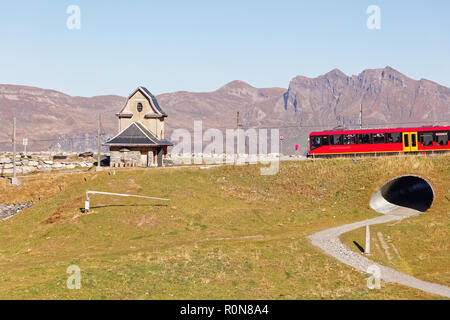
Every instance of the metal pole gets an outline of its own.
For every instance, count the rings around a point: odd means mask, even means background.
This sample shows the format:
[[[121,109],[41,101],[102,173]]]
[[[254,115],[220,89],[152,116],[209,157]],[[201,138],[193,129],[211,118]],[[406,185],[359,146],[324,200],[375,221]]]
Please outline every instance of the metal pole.
[[[85,212],[89,212],[90,210],[90,201],[89,194],[94,194],[109,195],[123,197],[129,197],[142,198],[155,200],[166,201],[170,201],[170,199],[161,198],[145,196],[136,195],[122,194],[105,192],[91,191],[87,191],[86,194],[85,208]]]
[[[16,119],[14,116],[13,121],[13,177],[11,181],[11,184],[14,185],[19,185],[20,183],[16,176]]]
[[[240,143],[240,113],[238,110],[237,115],[237,138],[236,157],[236,163],[240,162],[239,161],[239,155],[240,149],[239,151]]]
[[[16,119],[14,116],[13,123],[13,178],[15,181],[16,177]]]
[[[360,107],[360,121],[359,119],[360,125],[360,129],[362,129],[362,114],[363,110],[362,107],[363,109],[362,104],[361,102]]]
[[[365,251],[366,255],[370,255],[371,248],[370,247],[370,227],[368,224],[366,227],[366,240]]]
[[[101,114],[99,114],[98,123],[98,137],[97,141],[98,145],[97,156],[97,166],[96,171],[101,171]]]

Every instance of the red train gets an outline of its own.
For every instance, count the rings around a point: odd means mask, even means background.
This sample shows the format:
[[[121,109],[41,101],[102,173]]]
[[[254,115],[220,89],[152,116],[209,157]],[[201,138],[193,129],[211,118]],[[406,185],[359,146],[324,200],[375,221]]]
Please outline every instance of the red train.
[[[411,153],[448,152],[450,149],[449,141],[450,135],[450,126],[444,126],[442,127],[402,128],[392,129],[370,129],[314,132],[310,134],[309,141],[310,149],[308,156],[324,157],[328,156],[376,154]]]

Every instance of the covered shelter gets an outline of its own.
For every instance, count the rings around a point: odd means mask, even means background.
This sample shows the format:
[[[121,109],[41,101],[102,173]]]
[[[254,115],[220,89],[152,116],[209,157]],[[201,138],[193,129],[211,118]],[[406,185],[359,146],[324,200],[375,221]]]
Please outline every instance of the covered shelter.
[[[126,103],[120,112],[116,115],[119,119],[119,133],[107,141],[104,145],[109,146],[111,157],[110,162],[111,166],[115,167],[138,166],[142,167],[163,166],[164,162],[163,160],[167,154],[167,148],[173,144],[164,138],[164,120],[167,116],[158,103],[155,97],[145,87],[138,87],[128,98]]]

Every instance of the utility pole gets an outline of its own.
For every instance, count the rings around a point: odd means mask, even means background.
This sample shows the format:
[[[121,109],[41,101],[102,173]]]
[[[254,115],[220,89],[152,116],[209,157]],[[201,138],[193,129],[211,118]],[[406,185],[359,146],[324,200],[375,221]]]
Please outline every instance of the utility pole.
[[[26,138],[23,139],[24,152],[24,156],[27,157],[27,151],[28,139]]]
[[[363,111],[362,106],[362,102],[360,105],[360,117],[359,119],[360,129],[362,129],[362,113]]]
[[[240,112],[238,111],[236,116],[237,126],[237,146],[236,151],[237,157],[237,161],[239,161],[239,156],[240,138]]]
[[[101,114],[99,114],[98,123],[98,137],[97,141],[98,145],[97,156],[97,166],[96,171],[101,171]]]
[[[238,110],[237,115],[237,128],[241,127],[240,126],[240,113]]]
[[[14,116],[13,121],[13,177],[11,180],[11,184],[14,185],[20,185],[20,181],[17,179],[16,174],[16,119]]]

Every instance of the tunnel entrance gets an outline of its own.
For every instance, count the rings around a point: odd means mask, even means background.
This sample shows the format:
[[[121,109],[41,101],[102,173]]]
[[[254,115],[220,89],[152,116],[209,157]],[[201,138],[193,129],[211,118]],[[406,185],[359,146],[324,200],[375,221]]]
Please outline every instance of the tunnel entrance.
[[[382,213],[387,213],[398,207],[404,207],[416,210],[422,212],[426,212],[432,205],[434,198],[434,192],[431,185],[423,178],[416,176],[409,175],[395,178],[384,185],[381,188],[374,196],[371,201],[371,207],[375,210]]]

